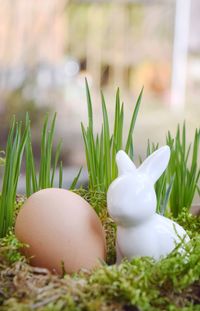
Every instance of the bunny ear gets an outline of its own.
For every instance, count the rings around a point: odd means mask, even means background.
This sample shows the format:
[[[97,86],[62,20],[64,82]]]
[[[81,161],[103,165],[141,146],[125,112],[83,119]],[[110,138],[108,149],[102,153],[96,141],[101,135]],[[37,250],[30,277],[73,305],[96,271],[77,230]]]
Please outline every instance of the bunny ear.
[[[122,150],[121,150],[117,152],[116,157],[116,161],[118,169],[118,175],[121,175],[128,172],[133,172],[137,169],[136,168],[134,164],[127,154]]]
[[[138,169],[138,172],[144,173],[148,175],[154,183],[157,181],[162,174],[166,168],[168,164],[170,157],[170,150],[169,146],[165,146],[160,148],[150,155],[142,164]]]

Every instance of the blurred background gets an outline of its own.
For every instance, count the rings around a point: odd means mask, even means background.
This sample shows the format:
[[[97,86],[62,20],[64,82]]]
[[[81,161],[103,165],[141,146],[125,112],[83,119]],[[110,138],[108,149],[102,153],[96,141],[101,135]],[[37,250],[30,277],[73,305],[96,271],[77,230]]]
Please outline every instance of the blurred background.
[[[0,0],[0,150],[4,150],[9,126],[13,113],[20,119],[24,119],[25,111],[29,111],[32,121],[33,138],[36,155],[39,154],[39,147],[42,124],[46,112],[57,112],[56,138],[63,138],[63,147],[62,156],[66,167],[68,171],[66,183],[73,178],[75,173],[80,166],[85,164],[85,159],[80,126],[80,122],[87,123],[87,109],[85,91],[84,78],[87,77],[91,90],[94,108],[95,130],[99,129],[101,122],[100,89],[103,89],[112,123],[116,88],[120,86],[121,96],[125,104],[126,125],[127,125],[140,90],[144,85],[144,93],[142,105],[137,122],[134,139],[136,155],[144,155],[146,151],[147,139],[160,144],[164,143],[168,129],[174,133],[178,122],[186,120],[188,128],[188,139],[192,138],[193,130],[200,125],[200,38],[199,34],[200,24],[200,1],[196,0],[123,0],[119,1],[87,0],[45,0],[41,1],[29,0]],[[83,172],[82,179],[88,178]]]

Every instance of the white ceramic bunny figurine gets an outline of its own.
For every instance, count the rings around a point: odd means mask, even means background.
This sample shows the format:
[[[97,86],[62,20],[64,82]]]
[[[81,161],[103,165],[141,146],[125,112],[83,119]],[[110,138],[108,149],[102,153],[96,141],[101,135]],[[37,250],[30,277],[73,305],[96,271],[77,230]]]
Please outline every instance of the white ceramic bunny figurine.
[[[183,237],[185,242],[189,241],[189,237],[183,228],[175,222],[156,213],[157,200],[154,185],[166,168],[168,164],[170,156],[170,149],[167,145],[159,149],[152,154],[143,162],[139,168],[136,168],[134,164],[125,152],[121,150],[117,153],[116,158],[118,169],[118,177],[111,184],[108,190],[107,199],[108,212],[117,225],[117,238],[116,242],[117,258],[117,264],[125,257],[129,260],[134,257],[143,256],[149,256],[157,260],[169,254],[180,241]]]

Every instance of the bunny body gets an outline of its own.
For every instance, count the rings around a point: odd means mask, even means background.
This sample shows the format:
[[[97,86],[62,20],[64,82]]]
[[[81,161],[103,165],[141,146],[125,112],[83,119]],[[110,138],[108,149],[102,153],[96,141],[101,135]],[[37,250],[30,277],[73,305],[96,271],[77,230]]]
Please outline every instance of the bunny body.
[[[117,262],[119,263],[124,256],[130,261],[133,257],[144,256],[148,256],[152,257],[157,260],[168,255],[174,248],[176,244],[181,242],[180,237],[184,238],[186,235],[185,242],[189,241],[187,234],[181,226],[174,222],[160,215],[156,214],[150,220],[133,228],[118,226],[117,231]]]
[[[183,228],[175,222],[156,213],[157,200],[154,188],[154,184],[163,172],[168,164],[170,153],[169,147],[166,146],[159,149],[146,159],[141,166],[137,169],[125,152],[121,151],[117,153],[116,159],[118,167],[119,177],[112,182],[108,190],[107,197],[107,201],[108,211],[110,215],[117,224],[117,238],[116,242],[117,254],[117,264],[125,257],[130,261],[133,257],[144,256],[149,256],[157,260],[169,254],[182,239],[189,242],[189,237]]]

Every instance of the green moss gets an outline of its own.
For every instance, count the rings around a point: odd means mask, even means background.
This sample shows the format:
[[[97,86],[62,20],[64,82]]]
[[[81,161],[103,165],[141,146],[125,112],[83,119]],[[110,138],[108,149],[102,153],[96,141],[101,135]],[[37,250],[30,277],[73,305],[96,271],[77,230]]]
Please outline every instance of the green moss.
[[[163,310],[167,311],[176,310],[199,310],[199,306],[200,300],[198,294],[200,287],[200,236],[193,239],[189,245],[185,246],[185,253],[182,255],[176,250],[166,258],[156,263],[151,258],[139,258],[132,260],[132,262],[125,261],[118,266],[114,265],[110,266],[103,266],[90,273],[84,271],[73,277],[66,276],[62,279],[26,265],[20,267],[16,264],[11,268],[4,272],[4,282],[8,288],[3,290],[7,292],[8,298],[4,300],[4,304],[2,310],[31,310],[33,307],[38,310],[89,310],[93,311],[100,310],[146,310],[150,311]],[[12,287],[14,283],[16,287],[12,293]]]
[[[196,235],[200,234],[200,218],[199,216],[195,216],[188,212],[186,208],[183,208],[182,212],[179,215],[175,220],[176,221],[187,230],[187,232],[192,238],[195,234]]]
[[[167,311],[195,311],[200,310],[200,233],[200,218],[190,215],[186,210],[182,212],[177,220],[188,232],[191,238],[191,242],[186,245],[182,244],[185,250],[181,254],[179,251],[179,246],[167,257],[158,262],[148,258],[137,258],[129,262],[125,260],[119,265],[111,265],[115,260],[115,233],[116,229],[114,224],[108,216],[106,208],[106,198],[104,193],[80,189],[75,191],[86,199],[94,208],[97,212],[102,222],[107,234],[107,243],[108,253],[107,262],[109,265],[105,264],[91,272],[84,271],[72,276],[65,275],[63,278],[50,274],[47,270],[30,267],[21,256],[18,250],[21,246],[12,233],[0,241],[0,310],[5,311],[11,310],[16,311],[36,310],[45,311],[59,311],[63,310],[74,311],[94,311],[98,310],[107,311],[121,310],[126,311],[156,311],[160,310]],[[22,200],[17,206],[21,205]]]
[[[97,270],[89,277],[89,288],[92,288],[92,292],[90,292],[91,298],[104,297],[104,301],[117,301],[124,304],[136,305],[143,310],[169,310],[166,305],[171,305],[183,307],[189,305],[187,300],[184,296],[184,291],[188,291],[192,284],[199,282],[200,276],[200,237],[193,239],[190,245],[186,246],[185,254],[182,255],[176,250],[166,258],[156,263],[152,260],[148,258],[139,258],[135,259],[130,263],[125,261],[118,266],[107,266]]]
[[[10,264],[20,261],[21,262],[25,261],[25,259],[18,250],[25,245],[19,242],[12,231],[10,231],[7,235],[6,237],[0,239],[0,260],[1,264],[5,263]]]

